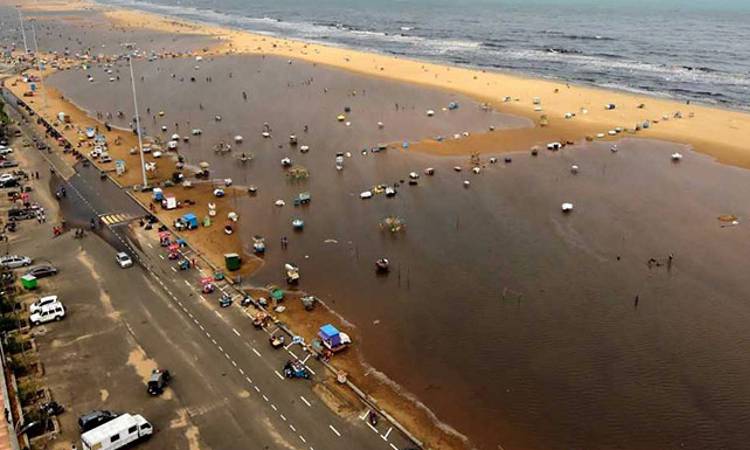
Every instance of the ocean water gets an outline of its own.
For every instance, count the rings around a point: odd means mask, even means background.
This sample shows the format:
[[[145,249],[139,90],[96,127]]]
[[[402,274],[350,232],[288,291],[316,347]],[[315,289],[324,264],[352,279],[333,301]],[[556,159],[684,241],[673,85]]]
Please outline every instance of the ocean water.
[[[103,0],[107,3],[127,6],[275,35],[454,64],[483,67],[636,92],[750,110],[750,2],[739,0],[668,0],[659,2],[600,0],[321,0],[310,2],[290,0]]]

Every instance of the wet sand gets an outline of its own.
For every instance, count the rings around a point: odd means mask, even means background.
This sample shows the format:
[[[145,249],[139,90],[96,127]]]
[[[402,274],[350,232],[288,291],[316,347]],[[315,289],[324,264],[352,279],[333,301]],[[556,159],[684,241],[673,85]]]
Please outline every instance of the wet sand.
[[[749,236],[746,225],[749,172],[722,165],[682,147],[661,142],[633,139],[620,142],[617,154],[609,151],[610,144],[586,144],[532,158],[527,152],[512,154],[512,163],[486,164],[479,176],[468,172],[468,157],[442,158],[395,149],[363,155],[356,150],[381,142],[486,128],[489,124],[523,126],[525,122],[478,109],[475,102],[440,91],[424,90],[328,69],[297,61],[235,57],[201,63],[196,83],[189,82],[196,61],[169,60],[136,65],[145,78],[140,89],[153,110],[165,109],[164,119],[144,123],[152,130],[179,122],[181,134],[194,125],[203,128],[205,135],[180,148],[190,161],[210,160],[219,177],[231,176],[237,184],[258,184],[259,196],[238,198],[243,240],[260,233],[270,244],[264,267],[254,276],[254,284],[280,283],[283,264],[291,260],[302,267],[302,288],[319,296],[354,325],[366,360],[403,386],[481,448],[691,448],[742,448],[750,435],[749,391],[743,381],[750,373],[750,362],[738,344],[750,339],[746,327],[750,309],[740,300],[748,295],[744,272],[749,257],[740,250]],[[113,110],[128,88],[120,83],[88,84],[80,71],[67,71],[50,79],[87,110]],[[394,183],[429,166],[437,168],[435,177],[421,176],[418,186],[403,185],[394,199],[359,200],[359,193],[377,183]],[[244,167],[231,156],[218,156],[209,149],[218,141],[240,133],[246,138],[234,153],[248,149],[256,159]],[[289,182],[278,161],[287,155],[310,169],[311,177],[300,184]],[[378,229],[377,222],[390,213],[405,218],[406,232],[394,237]],[[386,277],[375,276],[373,262],[382,255],[391,258],[394,270]],[[460,109],[428,119],[421,111],[459,100]],[[299,191],[313,192],[311,206],[295,209],[290,202]],[[312,149],[304,155],[286,143],[292,130]],[[333,168],[334,153],[352,151],[341,174]],[[334,120],[344,105],[352,106],[351,128]],[[724,213],[740,216],[740,225],[728,228],[716,218]],[[305,219],[305,231],[294,233],[289,222],[296,216]],[[575,212],[566,216],[559,211],[562,201],[575,202]],[[273,127],[273,139],[259,136],[264,119]],[[676,150],[686,155],[680,163],[671,163],[669,155]],[[277,244],[282,235],[291,239],[285,252]],[[288,203],[283,209],[272,205],[279,197]],[[570,173],[570,164],[581,166],[578,176]],[[240,96],[246,83],[249,106]],[[387,124],[383,131],[373,125],[378,119]],[[666,266],[669,253],[676,255],[671,267]],[[396,99],[408,107],[396,112]],[[210,120],[217,113],[224,118],[217,124]],[[653,256],[659,265],[647,266]]]

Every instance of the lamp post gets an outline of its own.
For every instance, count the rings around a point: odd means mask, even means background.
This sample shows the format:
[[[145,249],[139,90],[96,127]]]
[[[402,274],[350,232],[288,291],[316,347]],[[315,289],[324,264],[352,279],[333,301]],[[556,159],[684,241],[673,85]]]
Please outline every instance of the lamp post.
[[[143,190],[148,186],[142,141],[141,129],[139,115],[135,85],[132,63],[132,56],[128,55],[128,59],[131,81],[132,92],[135,112],[136,128],[138,140],[140,158],[143,181]]]

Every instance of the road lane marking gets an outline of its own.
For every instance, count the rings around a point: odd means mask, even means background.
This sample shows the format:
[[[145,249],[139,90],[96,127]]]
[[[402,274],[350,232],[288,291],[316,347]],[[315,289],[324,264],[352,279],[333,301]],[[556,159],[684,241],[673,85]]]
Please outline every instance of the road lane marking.
[[[309,354],[304,358],[305,359],[300,362],[303,364],[305,364],[307,360],[311,357],[311,354]]]
[[[276,370],[274,370],[274,373],[282,380],[284,380],[284,377]]]
[[[269,402],[269,400],[267,396],[266,395],[262,395],[262,399],[263,397],[264,401]]]
[[[245,375],[245,373],[243,369],[241,368],[238,369],[241,375]]]
[[[212,338],[211,340],[214,345],[218,345],[217,344],[216,340]]]
[[[314,375],[316,374],[309,366],[305,366],[307,369],[308,370]]]
[[[287,421],[287,418],[282,414],[280,414],[280,418],[284,421]]]
[[[233,360],[231,360],[232,365],[235,367],[237,367],[237,363]]]
[[[224,352],[226,355],[226,351],[225,353],[223,347],[219,345],[218,348],[220,352]]]
[[[381,435],[381,439],[382,438],[387,441],[388,439],[388,437],[392,430],[392,427],[389,427],[385,434]]]
[[[300,395],[300,399],[309,407],[311,407],[311,405],[309,401],[304,397]]]
[[[146,243],[146,244],[149,248],[153,249],[153,245],[150,243]]]
[[[392,443],[389,444],[392,449],[395,450],[399,450],[399,448]]]
[[[246,380],[249,384],[253,384],[253,382],[250,378],[246,376],[245,378]]]
[[[368,421],[364,422],[376,433],[379,434],[378,430]]]
[[[367,416],[369,412],[368,410],[365,410],[361,416],[360,415],[359,419],[364,421]]]
[[[341,437],[341,435],[339,431],[331,425],[329,425],[329,428],[339,437]]]
[[[158,256],[163,260],[166,258],[162,255],[160,254]]]
[[[192,286],[189,281],[185,280],[183,280],[185,284],[189,287],[193,287]]]
[[[221,314],[218,311],[214,310],[214,312],[217,317],[222,318]]]
[[[276,408],[275,404],[271,404],[271,408],[275,411],[277,411],[277,406]]]
[[[296,432],[296,431],[295,427],[291,424],[289,424],[290,429],[295,432]]]
[[[232,330],[236,336],[237,335],[239,337],[241,336],[239,332],[234,328]]]
[[[170,267],[172,271],[176,273],[177,271],[175,267]]]
[[[199,323],[199,328],[203,331],[205,331],[205,328],[200,324]]]
[[[256,391],[256,392],[260,393],[260,390],[258,386],[256,385],[253,386]]]
[[[206,301],[207,301],[205,297],[202,295],[199,296],[201,300]]]
[[[305,438],[301,435],[298,436],[305,444],[306,442]]]
[[[254,348],[252,348],[252,351],[259,357],[261,357],[261,354]]]

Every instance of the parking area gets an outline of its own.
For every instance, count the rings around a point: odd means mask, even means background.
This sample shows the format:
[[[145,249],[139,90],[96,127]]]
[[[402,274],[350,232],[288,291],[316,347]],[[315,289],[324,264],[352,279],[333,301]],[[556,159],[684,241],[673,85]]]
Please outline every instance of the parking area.
[[[122,269],[115,262],[115,250],[98,235],[85,231],[81,238],[71,229],[56,237],[53,229],[63,222],[54,193],[62,181],[51,174],[45,161],[33,146],[24,146],[25,136],[10,142],[15,151],[9,155],[18,166],[0,170],[0,176],[10,170],[23,170],[27,176],[18,176],[27,200],[45,214],[46,218],[36,217],[17,221],[13,232],[4,226],[6,239],[1,240],[3,255],[17,255],[29,258],[32,265],[12,269],[17,280],[30,268],[49,265],[58,271],[55,275],[39,278],[35,289],[19,288],[14,298],[20,305],[15,315],[19,330],[12,332],[14,342],[29,343],[30,350],[23,353],[26,364],[18,364],[19,397],[26,401],[19,429],[38,419],[36,411],[43,402],[52,399],[66,410],[55,419],[30,430],[32,448],[70,449],[72,444],[79,441],[77,418],[89,410],[100,409],[141,414],[154,424],[157,431],[152,439],[142,444],[140,448],[202,448],[199,433],[170,386],[160,396],[151,396],[146,389],[148,377],[158,364],[140,344],[129,323],[118,311],[118,306],[135,297],[154,297],[159,295],[138,267]],[[29,306],[40,298],[54,294],[64,307],[65,317],[30,327]],[[4,225],[9,223],[7,211],[22,206],[23,200],[13,201],[7,194],[13,187],[1,189],[0,209]]]

